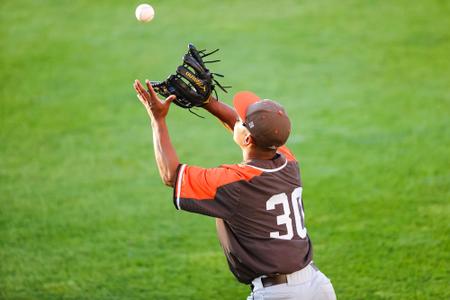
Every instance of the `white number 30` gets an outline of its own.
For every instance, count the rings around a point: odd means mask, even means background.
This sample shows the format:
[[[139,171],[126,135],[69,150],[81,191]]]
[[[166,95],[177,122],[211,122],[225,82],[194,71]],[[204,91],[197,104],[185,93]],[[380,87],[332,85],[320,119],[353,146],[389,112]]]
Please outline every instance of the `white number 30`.
[[[281,235],[279,231],[270,232],[270,237],[273,238],[291,240],[294,234],[293,229],[292,220],[290,216],[291,214],[288,197],[286,193],[281,193],[272,196],[266,203],[266,209],[271,210],[275,209],[275,205],[282,204],[283,208],[283,214],[278,216],[277,217],[277,225],[285,225],[287,230],[287,234]],[[291,196],[291,200],[294,213],[296,231],[299,237],[303,239],[306,238],[307,232],[304,223],[304,211],[302,205],[301,197],[302,193],[302,187],[298,187],[292,192]]]

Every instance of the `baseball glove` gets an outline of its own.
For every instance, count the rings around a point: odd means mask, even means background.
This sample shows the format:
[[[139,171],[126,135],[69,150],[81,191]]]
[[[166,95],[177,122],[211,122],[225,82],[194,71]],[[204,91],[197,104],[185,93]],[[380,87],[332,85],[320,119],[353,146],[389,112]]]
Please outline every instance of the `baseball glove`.
[[[223,75],[211,72],[205,65],[207,63],[213,63],[221,60],[203,61],[203,58],[217,52],[219,48],[206,54],[205,50],[197,50],[192,44],[188,44],[188,52],[184,55],[182,65],[178,66],[176,73],[171,75],[164,81],[160,82],[152,80],[151,84],[155,91],[163,97],[167,97],[172,94],[176,95],[176,99],[172,102],[183,108],[190,109],[194,107],[200,107],[206,104],[210,101],[210,94],[214,91],[217,99],[217,94],[215,87],[217,86],[226,93],[229,86],[222,86],[213,76],[223,77]]]

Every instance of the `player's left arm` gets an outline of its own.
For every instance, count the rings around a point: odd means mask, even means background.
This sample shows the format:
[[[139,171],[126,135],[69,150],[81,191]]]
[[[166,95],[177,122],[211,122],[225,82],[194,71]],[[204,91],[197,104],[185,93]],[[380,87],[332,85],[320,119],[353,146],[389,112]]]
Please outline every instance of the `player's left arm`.
[[[219,119],[228,130],[233,131],[235,123],[238,119],[238,115],[234,108],[216,99],[211,95],[208,103],[202,107]]]
[[[133,86],[137,94],[137,96],[146,109],[151,120],[151,124],[153,132],[153,138],[154,152],[156,161],[160,175],[164,183],[168,186],[174,186],[177,168],[179,164],[178,156],[171,142],[167,126],[165,120],[167,114],[171,103],[175,98],[175,96],[171,95],[164,100],[166,101],[161,101],[157,96],[148,80],[145,82],[148,88],[148,92],[137,79]]]

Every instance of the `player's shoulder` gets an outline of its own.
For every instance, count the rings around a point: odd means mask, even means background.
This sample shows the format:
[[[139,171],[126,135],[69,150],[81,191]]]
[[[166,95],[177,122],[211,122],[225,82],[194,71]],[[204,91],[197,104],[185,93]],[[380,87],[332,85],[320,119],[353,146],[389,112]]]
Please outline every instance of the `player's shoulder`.
[[[217,167],[211,168],[205,168],[194,166],[186,166],[185,171],[179,171],[189,178],[193,182],[201,182],[207,185],[219,187],[225,185],[235,182],[242,181],[248,181],[254,177],[259,175],[263,172],[250,167],[243,164],[225,164]]]
[[[221,165],[217,168],[222,175],[226,175],[234,177],[237,180],[249,180],[254,177],[260,175],[261,175],[262,171],[251,167],[250,166],[243,163],[239,163],[241,164],[227,164]]]
[[[277,149],[277,152],[283,154],[289,162],[290,161],[297,161],[296,157],[295,156],[289,148],[285,145],[283,145]]]

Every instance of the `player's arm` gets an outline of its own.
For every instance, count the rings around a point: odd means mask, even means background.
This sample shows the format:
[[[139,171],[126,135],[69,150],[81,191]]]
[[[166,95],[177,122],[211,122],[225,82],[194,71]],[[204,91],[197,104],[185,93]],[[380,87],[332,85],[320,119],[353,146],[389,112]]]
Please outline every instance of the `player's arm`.
[[[223,123],[226,128],[232,131],[233,131],[234,127],[235,124],[238,119],[238,115],[235,110],[235,109],[228,105],[216,99],[211,95],[210,100],[207,104],[202,107],[215,116]]]
[[[154,122],[152,122],[153,138],[153,142],[155,158],[161,178],[165,185],[173,187],[175,181],[176,175],[176,171],[179,164],[179,160],[175,150],[171,142],[166,123],[165,119],[161,119]]]
[[[163,102],[158,98],[151,85],[147,79],[146,83],[148,88],[148,92],[137,79],[133,86],[137,93],[138,98],[145,107],[151,120],[151,124],[153,132],[153,141],[155,157],[160,175],[164,183],[168,186],[174,186],[174,182],[176,177],[176,172],[179,162],[175,149],[172,145],[165,120],[167,114],[171,103],[175,98],[175,96],[171,95]]]

